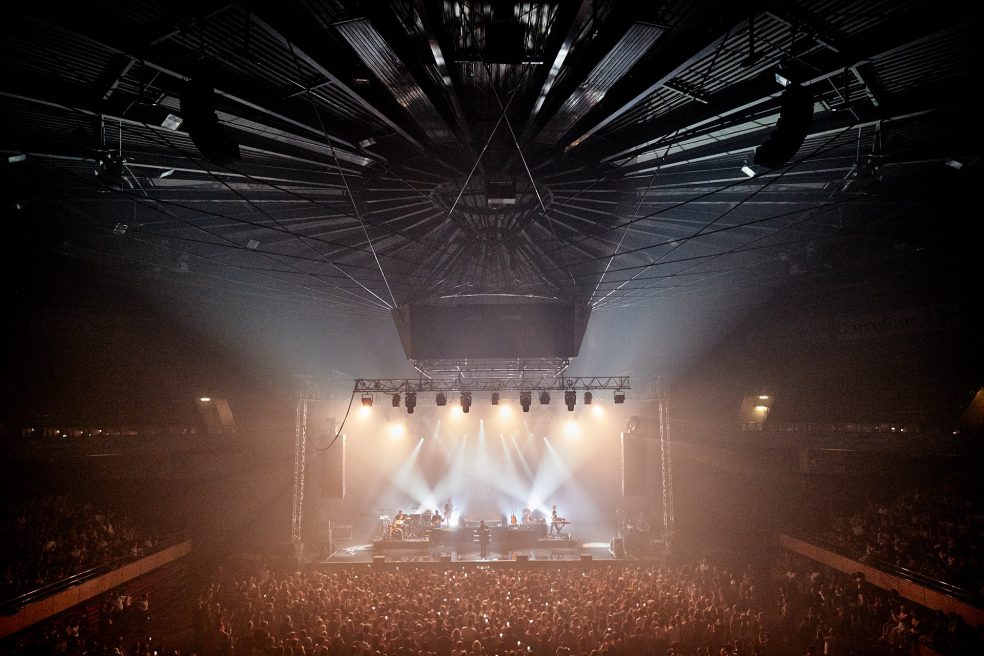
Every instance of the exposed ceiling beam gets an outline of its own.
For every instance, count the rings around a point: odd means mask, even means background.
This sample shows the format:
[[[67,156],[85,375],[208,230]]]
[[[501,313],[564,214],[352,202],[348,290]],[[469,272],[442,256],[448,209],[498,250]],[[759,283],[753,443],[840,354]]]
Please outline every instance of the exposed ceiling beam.
[[[665,47],[658,48],[654,54],[662,64],[662,69],[657,68],[654,80],[646,87],[614,109],[609,109],[603,101],[598,111],[605,111],[604,116],[566,146],[565,151],[575,148],[643,101],[668,82],[713,53],[729,35],[739,32],[746,23],[748,15],[755,12],[754,2],[752,6],[730,9],[725,17],[727,29],[719,31],[712,39],[708,40],[703,26],[673,37],[672,42]]]
[[[260,26],[272,37],[281,43],[285,49],[292,52],[299,58],[331,82],[333,86],[353,100],[357,104],[382,122],[416,148],[424,151],[423,145],[402,127],[387,115],[365,99],[343,82],[331,71],[319,61],[308,53],[300,44],[294,42],[271,24],[258,16],[254,15],[250,19]]]

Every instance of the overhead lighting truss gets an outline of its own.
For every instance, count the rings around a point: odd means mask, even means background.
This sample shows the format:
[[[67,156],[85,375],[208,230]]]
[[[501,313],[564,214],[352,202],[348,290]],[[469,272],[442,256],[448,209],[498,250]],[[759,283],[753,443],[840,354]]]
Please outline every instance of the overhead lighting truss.
[[[354,389],[355,394],[415,395],[419,393],[437,393],[446,395],[450,393],[501,392],[520,392],[534,390],[546,392],[553,391],[566,392],[596,390],[615,390],[620,391],[630,389],[630,378],[626,376],[573,377],[555,376],[542,376],[517,379],[504,379],[493,376],[463,378],[459,376],[410,379],[356,379]]]
[[[490,359],[411,359],[411,363],[422,375],[430,377],[439,377],[446,375],[478,376],[484,378],[509,379],[519,379],[542,376],[558,377],[570,366],[571,358],[550,358]]]

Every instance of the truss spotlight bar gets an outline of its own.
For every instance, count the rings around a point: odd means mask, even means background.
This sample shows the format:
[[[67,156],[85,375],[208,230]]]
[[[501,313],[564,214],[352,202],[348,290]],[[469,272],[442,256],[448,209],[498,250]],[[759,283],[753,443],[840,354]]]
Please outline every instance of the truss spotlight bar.
[[[394,394],[392,397],[392,407],[396,408],[400,407],[401,403],[401,395],[399,394]]]
[[[404,402],[408,414],[412,414],[417,403],[416,393],[412,392],[408,392],[405,396]]]
[[[616,390],[614,393],[614,404],[623,404],[625,400],[625,396],[624,391],[620,390]]]
[[[362,405],[365,407],[372,407],[373,403],[373,396],[370,394],[366,394],[364,393],[361,398]]]
[[[564,396],[565,400],[565,404],[567,407],[568,411],[573,411],[575,407],[576,403],[576,392],[572,390],[566,391]]]
[[[539,403],[542,405],[548,405],[550,402],[550,396],[548,392],[544,390],[540,392],[539,397]]]
[[[464,413],[468,414],[472,403],[472,397],[470,392],[464,391],[460,395],[460,403],[463,414]]]
[[[522,391],[520,394],[520,402],[523,412],[529,412],[530,407],[532,398],[532,395],[530,391]]]
[[[583,401],[585,405],[591,405],[593,400],[593,396],[592,392],[588,391],[586,391],[583,396]]]
[[[447,394],[441,392],[436,395],[436,405],[442,407],[447,404]]]

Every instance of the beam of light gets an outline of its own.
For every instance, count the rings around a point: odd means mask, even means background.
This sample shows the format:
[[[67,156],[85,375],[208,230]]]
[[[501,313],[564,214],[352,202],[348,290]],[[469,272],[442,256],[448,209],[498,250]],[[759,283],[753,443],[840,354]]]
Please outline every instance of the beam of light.
[[[510,438],[516,454],[517,454],[525,472],[527,480],[532,480],[533,476],[532,470],[527,460],[520,447],[517,443],[515,434],[511,434]]]
[[[502,484],[500,488],[506,493],[500,503],[500,509],[503,515],[515,514],[517,506],[522,507],[529,493],[529,479],[521,475],[512,454],[512,450],[504,435],[500,433],[500,451],[499,458],[503,466],[497,478]]]

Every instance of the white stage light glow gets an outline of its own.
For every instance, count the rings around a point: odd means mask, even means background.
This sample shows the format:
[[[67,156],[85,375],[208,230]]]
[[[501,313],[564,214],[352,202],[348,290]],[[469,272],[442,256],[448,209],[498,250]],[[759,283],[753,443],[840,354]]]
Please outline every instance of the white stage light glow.
[[[361,406],[359,409],[359,415],[364,418],[369,416],[371,413],[371,407],[369,406]]]
[[[462,408],[458,405],[454,405],[451,409],[451,415],[456,418],[461,416],[463,413]]]
[[[572,420],[565,423],[563,430],[565,437],[572,438],[580,436],[581,432],[579,424],[575,421]]]
[[[402,437],[405,433],[405,427],[402,423],[398,422],[393,422],[389,428],[389,433],[390,437],[394,438],[398,438]]]
[[[593,404],[592,407],[592,413],[595,417],[599,417],[603,416],[604,412],[603,408],[599,405]]]

